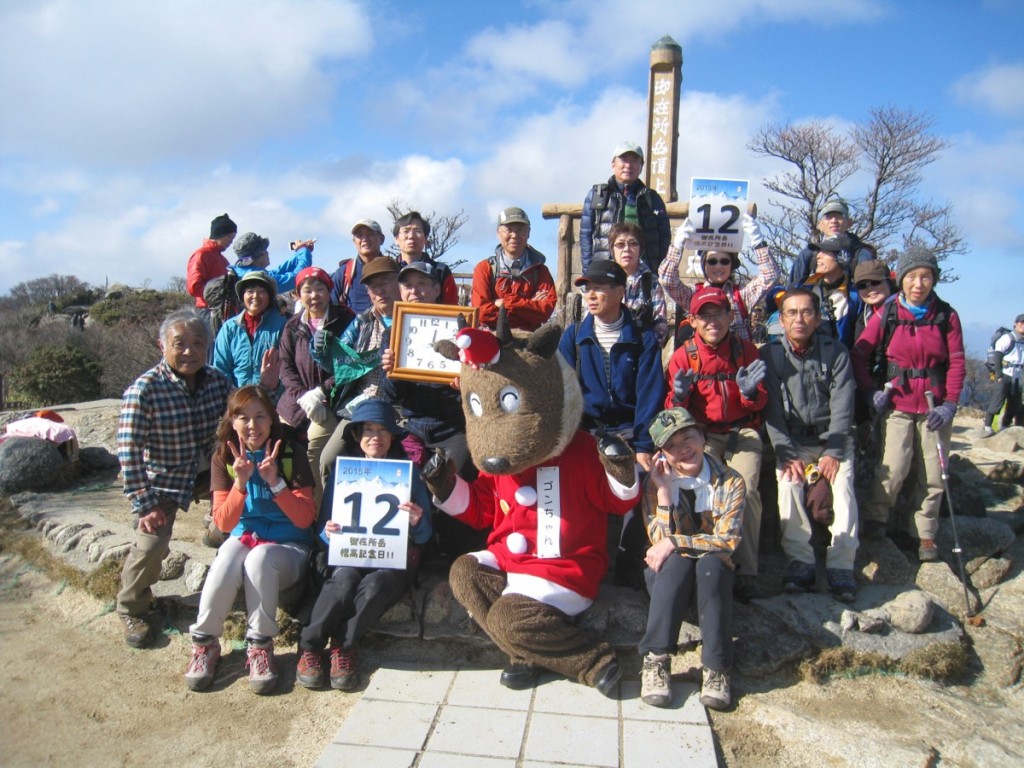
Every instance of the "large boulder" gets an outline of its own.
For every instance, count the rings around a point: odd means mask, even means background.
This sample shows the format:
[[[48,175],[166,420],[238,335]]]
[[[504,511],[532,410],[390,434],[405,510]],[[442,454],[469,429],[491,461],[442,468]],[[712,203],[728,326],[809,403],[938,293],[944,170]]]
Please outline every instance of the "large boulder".
[[[965,564],[978,558],[987,559],[1001,554],[1012,544],[1015,538],[1013,530],[1003,522],[989,518],[961,517],[956,506],[956,527]],[[941,557],[947,562],[955,564],[953,526],[948,518],[941,521],[936,541]]]
[[[1000,431],[999,433],[985,440],[984,447],[988,450],[999,453],[1013,453],[1024,450],[1024,427],[1018,427],[1014,426]]]
[[[51,491],[65,484],[73,471],[70,465],[65,462],[56,445],[45,440],[28,437],[13,437],[0,444],[0,494],[11,495],[24,491]]]

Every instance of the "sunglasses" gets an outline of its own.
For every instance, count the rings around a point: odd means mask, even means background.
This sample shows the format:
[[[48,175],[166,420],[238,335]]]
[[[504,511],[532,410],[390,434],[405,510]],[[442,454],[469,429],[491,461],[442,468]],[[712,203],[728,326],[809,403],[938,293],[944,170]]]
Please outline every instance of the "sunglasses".
[[[855,284],[856,289],[860,291],[881,285],[883,281],[875,280],[864,280],[866,281],[861,281]]]
[[[707,266],[726,266],[732,264],[732,260],[729,258],[708,258],[705,262]]]

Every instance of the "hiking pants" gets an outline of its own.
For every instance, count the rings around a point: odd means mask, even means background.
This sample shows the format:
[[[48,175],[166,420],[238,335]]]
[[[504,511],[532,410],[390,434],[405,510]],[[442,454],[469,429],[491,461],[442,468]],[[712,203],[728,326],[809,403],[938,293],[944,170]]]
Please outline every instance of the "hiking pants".
[[[852,570],[858,543],[858,508],[854,493],[854,459],[851,454],[840,461],[836,478],[832,484],[834,520],[829,527],[832,539],[826,555],[826,568]],[[815,560],[811,539],[812,532],[810,518],[805,506],[805,481],[792,482],[783,478],[781,470],[777,468],[779,514],[782,531],[782,546],[787,559],[813,565]],[[805,463],[817,462],[823,452],[822,446],[798,446],[799,459]]]
[[[1005,410],[1001,418],[1000,429],[1005,429],[1011,426],[1024,426],[1024,405],[1022,405],[1022,382],[1004,374],[1000,378],[993,393],[993,397],[986,410],[985,426],[990,426],[993,419],[1005,405]]]
[[[502,651],[509,657],[511,663],[527,664],[545,668],[587,685],[594,686],[603,670],[616,658],[613,648],[590,633],[575,626],[568,615],[557,609],[527,596],[516,594],[502,595],[508,581],[504,573],[481,564],[471,555],[463,555],[453,562],[449,576],[449,581],[453,594]]]
[[[937,450],[940,440],[945,454],[948,458],[952,427],[951,423],[934,432],[926,428],[926,414],[910,414],[898,411],[889,411],[883,423],[883,448],[881,465],[877,472],[878,483],[876,503],[885,507],[877,511],[878,519],[888,519],[888,508],[894,506],[905,481],[913,471],[918,491],[925,496],[914,514],[912,533],[920,539],[935,539],[939,526],[939,516],[944,490]]]
[[[224,622],[234,603],[239,587],[244,586],[248,617],[247,638],[273,638],[279,633],[276,616],[280,592],[296,584],[306,575],[309,558],[309,549],[299,544],[289,543],[270,543],[249,547],[236,536],[230,536],[220,547],[207,575],[201,594],[197,621],[190,628],[190,634],[220,637],[223,632]]]
[[[408,571],[393,569],[370,569],[340,566],[334,568],[329,579],[325,582],[313,607],[310,622],[301,632],[299,645],[302,650],[323,650],[331,637],[345,650],[353,649],[390,606],[398,601],[409,587]]]
[[[638,647],[641,657],[650,652],[657,654],[673,653],[677,647],[680,628],[696,591],[699,626],[702,638],[701,660],[704,667],[717,671],[726,671],[731,668],[733,659],[732,625],[734,572],[721,556],[714,554],[706,554],[698,558],[694,558],[671,554],[657,572],[649,568],[644,571],[650,600],[646,632]]]
[[[117,596],[117,613],[122,616],[131,616],[140,617],[149,612],[152,606],[153,594],[151,588],[159,579],[163,561],[170,552],[170,541],[176,516],[177,506],[174,502],[161,497],[159,507],[166,516],[166,523],[154,533],[145,533],[139,529],[139,515],[134,516],[135,540],[123,565],[121,577],[121,589]]]
[[[742,524],[742,537],[733,556],[734,561],[738,566],[740,575],[757,577],[759,541],[762,516],[762,503],[759,492],[759,481],[763,446],[761,438],[755,429],[743,428],[724,433],[706,433],[706,443],[712,453],[742,477],[746,486],[746,501]],[[717,671],[723,668],[711,667]]]

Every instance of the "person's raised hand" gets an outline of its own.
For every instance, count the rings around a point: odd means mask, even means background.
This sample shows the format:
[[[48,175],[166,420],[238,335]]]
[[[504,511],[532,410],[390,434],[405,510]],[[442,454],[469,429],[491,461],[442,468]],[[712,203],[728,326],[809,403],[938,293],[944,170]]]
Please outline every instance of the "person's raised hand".
[[[689,218],[686,218],[676,230],[673,241],[673,245],[679,249],[683,249],[687,240],[691,239],[696,232],[696,228]]]
[[[233,465],[235,477],[235,488],[243,493],[246,493],[246,485],[251,478],[255,470],[255,466],[242,446],[236,447],[235,443],[229,440],[227,444],[234,458]]]
[[[277,484],[280,478],[278,470],[277,460],[282,443],[280,439],[274,443],[272,450],[266,453],[264,457],[257,466],[260,477],[271,487]]]
[[[676,373],[673,379],[673,404],[677,406],[685,406],[697,375],[696,371],[689,368],[681,368]]]

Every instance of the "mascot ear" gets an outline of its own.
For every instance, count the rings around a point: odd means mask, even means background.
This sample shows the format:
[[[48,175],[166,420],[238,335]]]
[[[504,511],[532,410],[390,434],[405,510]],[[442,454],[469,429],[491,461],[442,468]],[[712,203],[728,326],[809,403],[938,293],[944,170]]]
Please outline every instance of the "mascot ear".
[[[447,359],[454,361],[460,361],[458,346],[451,339],[443,339],[434,343],[433,348],[440,354]]]
[[[531,333],[527,340],[526,349],[530,352],[543,358],[550,358],[558,349],[562,333],[562,327],[556,323],[548,323]]]
[[[499,312],[495,330],[495,336],[497,339],[500,347],[510,347],[513,343],[513,338],[507,315],[506,308],[503,306],[499,308]]]

